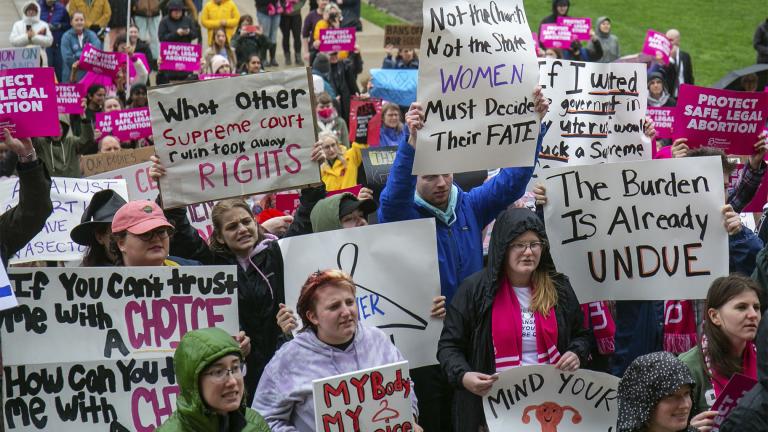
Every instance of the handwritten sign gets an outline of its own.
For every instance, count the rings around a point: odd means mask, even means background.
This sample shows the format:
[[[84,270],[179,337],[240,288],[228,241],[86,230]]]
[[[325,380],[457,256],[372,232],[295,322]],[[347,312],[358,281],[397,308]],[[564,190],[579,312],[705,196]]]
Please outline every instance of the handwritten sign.
[[[384,46],[391,45],[400,49],[407,48],[411,49],[420,47],[421,39],[423,30],[423,26],[419,25],[386,25],[385,29]]]
[[[649,107],[647,109],[647,114],[653,120],[656,132],[656,138],[667,139],[671,139],[673,136],[673,131],[674,117],[676,109],[673,107]]]
[[[720,157],[702,157],[693,159],[672,159],[551,169],[543,177],[549,199],[544,214],[552,255],[560,271],[569,277],[581,303],[604,300],[662,300],[699,299],[705,297],[707,288],[715,278],[728,274],[728,236],[722,224],[720,209],[725,201]]]
[[[167,174],[160,181],[164,205],[169,208],[217,199],[292,188],[320,182],[318,166],[309,159],[316,137],[311,78],[306,70],[298,68],[274,73],[246,75],[225,80],[214,80],[183,85],[150,89],[149,102],[156,153],[165,167]]]
[[[714,420],[713,431],[718,432],[719,428],[729,415],[732,410],[736,407],[743,396],[748,392],[757,384],[756,380],[740,373],[735,373],[731,378],[715,401],[711,410],[719,412]]]
[[[440,294],[439,276],[434,270],[437,265],[435,227],[433,218],[331,231],[281,239],[280,244],[285,266],[293,270],[285,274],[286,303],[294,308],[297,303],[301,287],[310,274],[318,269],[337,268],[350,274],[357,286],[356,293],[359,319],[365,326],[377,326],[386,332],[414,368],[436,364],[436,342],[442,329],[442,320],[430,317],[432,299]]]
[[[53,68],[25,68],[0,70],[0,126],[0,131],[5,128],[9,129],[12,135],[17,138],[44,137],[57,137],[61,135],[60,125],[58,119],[58,107],[56,98],[55,77]]]
[[[349,133],[356,143],[367,143],[369,146],[376,147],[380,144],[380,135],[382,120],[381,110],[382,108],[382,100],[377,98],[360,99],[354,96],[351,100],[349,123],[350,121]]]
[[[573,38],[576,40],[587,41],[591,39],[590,32],[592,23],[590,18],[573,17],[563,16],[557,16],[556,22],[558,26],[565,26],[569,28]]]
[[[665,34],[657,32],[653,30],[648,30],[645,39],[642,53],[650,56],[654,59],[661,57],[663,64],[668,64],[671,50],[671,43]]]
[[[489,432],[504,432],[514,430],[523,430],[571,432],[592,432],[601,431],[610,432],[615,430],[618,412],[617,394],[619,378],[608,374],[581,369],[574,372],[563,372],[549,365],[537,365],[512,368],[501,372],[489,393],[483,399],[483,407]]]
[[[106,52],[98,49],[90,44],[86,44],[82,51],[79,61],[79,69],[96,73],[96,74],[109,76],[113,79],[117,77],[121,65],[125,65],[127,59],[127,55],[123,53],[113,52]]]
[[[0,70],[10,69],[33,68],[40,67],[40,46],[29,46],[31,47],[13,48],[6,48],[0,49]]]
[[[201,64],[201,59],[202,49],[201,45],[197,44],[173,42],[160,42],[160,59],[162,60],[159,65],[159,70],[194,72],[199,71]]]
[[[59,114],[73,114],[78,115],[83,114],[84,110],[82,103],[82,98],[84,97],[80,92],[78,84],[56,84],[57,102]]]
[[[715,147],[734,155],[752,155],[753,146],[762,131],[768,115],[768,92],[745,92],[706,88],[684,84],[680,86],[677,109],[675,116],[674,129],[675,138],[688,137],[688,145],[692,148],[703,146]]]
[[[318,49],[321,52],[354,51],[355,47],[356,34],[356,30],[353,26],[349,28],[329,28],[320,30],[320,45]]]
[[[413,174],[429,174],[457,172],[515,166],[533,166],[540,119],[534,110],[533,90],[538,80],[536,65],[536,45],[532,38],[522,0],[514,0],[501,3],[481,1],[471,3],[461,0],[428,0],[423,3],[424,32],[422,38],[418,90],[418,98],[425,106],[425,126],[419,133],[413,170]]]
[[[1,258],[0,259],[0,311],[12,308],[18,305],[18,302],[13,291],[6,271],[6,267]]]
[[[102,112],[97,112],[94,119],[98,129],[104,133],[108,133],[114,136],[120,141],[124,142],[152,136],[152,132],[149,108],[145,107],[112,111],[108,113]]]
[[[405,361],[312,381],[316,431],[321,432],[329,432],[349,430],[372,431],[414,431],[414,419],[410,397],[413,389],[409,374],[408,362]]]
[[[397,152],[397,146],[391,146],[387,147],[370,148],[362,150],[362,164],[366,179],[366,183],[369,188],[373,190],[375,194],[379,194],[383,189],[385,185]]]
[[[115,152],[103,153],[84,156],[81,157],[81,168],[85,177],[90,177],[97,174],[130,166],[149,161],[154,152],[154,146],[144,148],[123,150]]]
[[[542,24],[540,29],[539,38],[540,41],[545,48],[567,49],[575,38],[570,27],[566,25],[554,24]]]
[[[79,268],[11,269],[9,276],[20,306],[0,315],[5,379],[4,394],[6,407],[15,407],[4,411],[5,430],[102,431],[106,429],[121,430],[152,431],[175,410],[175,399],[179,391],[175,380],[172,355],[181,337],[187,332],[198,328],[219,327],[232,334],[238,331],[236,270],[234,266],[206,267],[147,267]],[[54,385],[40,385],[41,379]]]

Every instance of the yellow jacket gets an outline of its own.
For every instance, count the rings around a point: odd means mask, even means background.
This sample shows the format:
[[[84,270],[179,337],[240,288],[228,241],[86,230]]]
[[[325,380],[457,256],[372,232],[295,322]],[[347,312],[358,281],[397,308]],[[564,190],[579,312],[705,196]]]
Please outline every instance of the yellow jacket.
[[[213,42],[214,31],[221,27],[221,20],[226,20],[225,28],[228,41],[230,42],[240,19],[240,14],[235,3],[230,0],[223,0],[217,5],[215,1],[211,0],[205,4],[200,15],[200,19],[202,26],[206,28],[208,32],[208,41],[209,47]]]
[[[358,184],[357,180],[359,168],[362,162],[362,155],[361,150],[370,147],[366,144],[361,144],[353,142],[351,148],[346,150],[344,146],[339,146],[343,151],[346,162],[346,166],[337,158],[331,167],[327,162],[322,165],[321,170],[321,178],[325,185],[327,191],[334,191],[349,188]]]
[[[80,12],[84,14],[85,18],[85,24],[86,28],[95,24],[102,28],[106,28],[110,20],[112,11],[108,0],[93,0],[89,7],[86,0],[70,0],[67,7],[70,16],[75,12]]]

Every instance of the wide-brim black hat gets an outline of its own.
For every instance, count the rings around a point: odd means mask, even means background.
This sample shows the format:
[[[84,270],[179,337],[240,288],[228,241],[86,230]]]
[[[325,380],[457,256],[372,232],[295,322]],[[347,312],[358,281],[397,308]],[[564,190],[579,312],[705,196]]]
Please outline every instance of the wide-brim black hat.
[[[90,246],[95,243],[95,232],[97,228],[106,224],[111,225],[115,212],[127,203],[122,197],[113,190],[107,189],[98,192],[94,194],[81,219],[81,223],[71,231],[70,236],[73,241],[84,246]]]

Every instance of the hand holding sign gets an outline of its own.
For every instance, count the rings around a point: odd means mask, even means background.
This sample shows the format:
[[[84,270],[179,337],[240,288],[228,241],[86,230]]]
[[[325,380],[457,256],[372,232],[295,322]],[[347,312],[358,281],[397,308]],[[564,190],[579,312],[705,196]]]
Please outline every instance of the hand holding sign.
[[[730,204],[729,204],[722,207],[721,211],[723,215],[724,221],[724,227],[728,235],[733,235],[739,233],[742,229],[742,225],[741,220],[739,214],[735,212]]]
[[[707,432],[711,431],[714,425],[714,420],[718,413],[717,411],[705,411],[698,414],[692,418],[690,422],[690,426],[694,428],[700,432]]]
[[[478,396],[482,397],[487,395],[491,389],[493,385],[498,379],[498,374],[488,375],[477,372],[466,372],[462,378],[462,384],[465,389]]]
[[[415,148],[416,146],[416,139],[418,131],[424,127],[424,110],[422,106],[419,102],[412,103],[408,112],[406,113],[405,118],[406,123],[409,129],[410,135],[408,143]]]
[[[37,159],[34,148],[30,139],[26,138],[17,139],[12,137],[10,132],[6,127],[3,129],[4,141],[8,149],[9,149],[18,155],[20,162],[31,162]]]
[[[750,165],[753,170],[758,170],[765,159],[766,151],[768,151],[768,146],[766,146],[766,132],[762,132],[759,139],[754,145],[754,152],[750,158]]]

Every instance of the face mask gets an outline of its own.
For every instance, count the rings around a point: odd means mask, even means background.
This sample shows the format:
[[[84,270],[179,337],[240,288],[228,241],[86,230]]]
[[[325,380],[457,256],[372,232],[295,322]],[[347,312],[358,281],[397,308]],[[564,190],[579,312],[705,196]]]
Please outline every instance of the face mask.
[[[317,110],[317,112],[318,116],[324,119],[328,119],[329,118],[334,114],[334,110],[331,106],[327,108],[321,108]]]

